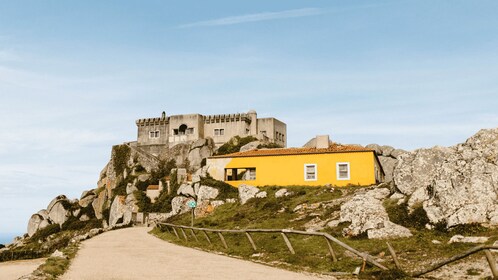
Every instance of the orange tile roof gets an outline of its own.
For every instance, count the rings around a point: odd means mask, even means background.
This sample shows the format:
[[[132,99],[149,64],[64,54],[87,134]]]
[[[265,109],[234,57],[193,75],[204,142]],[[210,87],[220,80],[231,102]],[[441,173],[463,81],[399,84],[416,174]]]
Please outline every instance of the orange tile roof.
[[[242,152],[237,152],[235,153],[217,156],[213,156],[210,158],[221,158],[244,157],[271,156],[291,155],[312,154],[338,153],[359,152],[373,152],[373,150],[359,146],[347,145],[342,145],[334,143],[329,146],[329,148],[288,148],[266,149],[258,149]]]
[[[147,188],[147,190],[159,190],[159,185],[149,185]]]

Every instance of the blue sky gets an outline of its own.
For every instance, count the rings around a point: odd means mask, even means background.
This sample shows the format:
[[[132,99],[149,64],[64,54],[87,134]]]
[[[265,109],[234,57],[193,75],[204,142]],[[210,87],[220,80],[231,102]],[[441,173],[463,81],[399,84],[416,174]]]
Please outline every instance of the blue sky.
[[[24,233],[29,216],[47,205],[51,198],[62,193],[78,198],[82,190],[94,188],[100,171],[109,159],[111,145],[136,138],[135,119],[158,116],[164,110],[168,114],[197,113],[208,114],[245,112],[255,108],[260,116],[274,116],[287,122],[289,146],[300,146],[316,134],[330,134],[333,140],[344,143],[380,143],[406,149],[455,144],[463,141],[481,128],[498,127],[498,1],[323,1],[0,1],[0,225],[0,234]]]

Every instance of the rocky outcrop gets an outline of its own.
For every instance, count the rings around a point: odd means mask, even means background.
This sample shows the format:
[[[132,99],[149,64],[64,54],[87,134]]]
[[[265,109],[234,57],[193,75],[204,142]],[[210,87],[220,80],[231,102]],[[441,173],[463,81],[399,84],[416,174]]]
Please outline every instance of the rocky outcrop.
[[[275,198],[278,198],[290,196],[294,193],[289,191],[285,188],[283,188],[281,189],[276,192],[275,193]]]
[[[436,147],[429,149],[420,149],[408,154],[402,155],[396,168],[394,178],[396,185],[400,192],[410,197],[408,206],[422,205],[432,223],[445,222],[450,227],[461,224],[478,223],[486,225],[498,225],[498,128],[486,130],[482,130],[462,144],[447,148],[441,147]]]
[[[246,203],[249,199],[257,197],[260,198],[266,197],[266,192],[261,192],[259,188],[253,186],[247,185],[241,185],[238,187],[240,203],[242,204],[242,205]]]
[[[49,220],[38,214],[33,214],[30,219],[28,223],[27,234],[31,237],[40,229],[42,229],[50,224]]]
[[[249,143],[245,145],[240,148],[240,152],[243,152],[258,149],[256,148],[264,142],[260,142],[262,141],[257,140]]]
[[[218,196],[219,192],[219,190],[215,188],[207,186],[201,185],[197,193],[197,201],[200,202],[206,200],[210,200],[214,199]]]
[[[126,204],[126,198],[123,196],[116,196],[113,201],[111,205],[109,217],[109,226],[113,227],[119,225],[128,225],[131,221],[131,216],[132,210],[130,206]]]
[[[386,198],[390,195],[390,191],[385,188],[376,188],[365,193],[356,195],[350,200],[346,202],[341,206],[340,217],[340,222],[351,222],[350,226],[344,229],[344,235],[349,236],[356,236],[366,232],[369,238],[374,238],[381,239],[388,238],[407,237],[412,235],[409,230],[403,227],[390,222],[386,211],[382,204],[382,200]]]
[[[187,158],[189,162],[189,166],[191,170],[196,170],[201,168],[201,164],[203,160],[210,156],[212,156],[215,150],[215,146],[214,142],[210,137],[205,139],[200,139],[194,142],[190,147]]]
[[[364,147],[374,150],[378,157],[385,174],[385,182],[392,182],[394,175],[394,170],[398,162],[398,158],[402,155],[409,152],[403,150],[394,148],[386,145],[382,146],[377,144],[369,144]]]

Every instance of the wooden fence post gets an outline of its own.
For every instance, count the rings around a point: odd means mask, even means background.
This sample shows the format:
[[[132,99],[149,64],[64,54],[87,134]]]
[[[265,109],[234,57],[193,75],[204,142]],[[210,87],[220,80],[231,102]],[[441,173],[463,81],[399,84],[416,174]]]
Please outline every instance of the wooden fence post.
[[[251,236],[248,232],[245,232],[245,234],[249,241],[254,251],[257,251],[257,248]]]
[[[191,230],[191,233],[194,238],[197,242],[199,241],[193,229],[189,229]]]
[[[183,236],[188,243],[188,238],[183,228],[180,228],[181,232],[182,232]]]
[[[402,269],[396,254],[394,250],[390,244],[391,243],[387,242],[386,243],[388,247],[388,249],[392,257],[394,262],[397,269],[402,270]]]
[[[338,261],[335,253],[329,239],[328,238],[324,236],[325,239],[327,243],[330,254],[333,261],[333,262],[337,262]]]
[[[180,238],[175,227],[172,227],[174,233],[179,240]]]
[[[222,234],[221,232],[217,232],[217,233],[220,238],[222,243],[226,250],[227,249],[228,251],[228,247],[223,235]]]
[[[487,260],[490,266],[494,279],[498,279],[498,270],[496,266],[496,262],[493,255],[492,254],[490,250],[484,250],[486,257]]]
[[[202,231],[206,239],[211,246],[212,244],[212,243],[210,239],[210,238],[206,232],[207,231],[202,230],[204,231]]]
[[[291,254],[295,254],[295,252],[290,241],[287,236],[284,232],[281,232],[281,234],[288,248],[291,253]]]

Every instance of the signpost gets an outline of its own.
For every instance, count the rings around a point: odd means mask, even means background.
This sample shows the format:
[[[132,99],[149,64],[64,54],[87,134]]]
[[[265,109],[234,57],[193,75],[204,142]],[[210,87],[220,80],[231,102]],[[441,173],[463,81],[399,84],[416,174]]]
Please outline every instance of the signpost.
[[[187,203],[188,207],[191,208],[191,209],[192,216],[191,223],[192,228],[194,224],[195,213],[194,212],[197,205],[195,200],[189,200]]]

